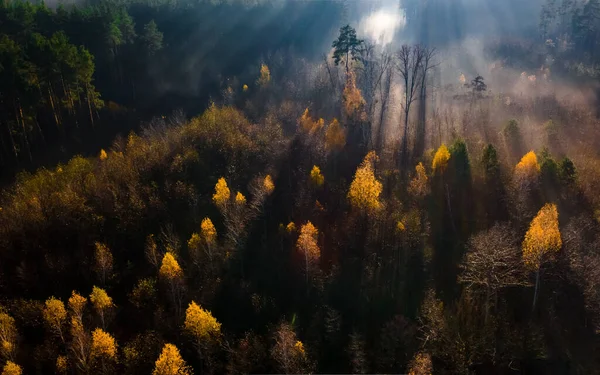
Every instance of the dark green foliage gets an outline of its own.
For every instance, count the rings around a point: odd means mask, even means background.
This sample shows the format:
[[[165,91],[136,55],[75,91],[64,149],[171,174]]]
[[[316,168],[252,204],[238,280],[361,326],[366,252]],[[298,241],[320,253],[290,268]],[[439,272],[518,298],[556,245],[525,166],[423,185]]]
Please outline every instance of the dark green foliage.
[[[502,131],[502,132],[507,150],[512,161],[518,161],[522,157],[525,152],[522,143],[522,138],[518,123],[515,119],[511,119],[505,126]]]
[[[364,42],[356,37],[356,30],[349,25],[340,28],[340,34],[337,40],[333,42],[332,46],[334,49],[333,55],[336,66],[342,61],[344,61],[347,72],[349,69],[350,60],[355,61],[359,59],[361,48]]]
[[[567,186],[571,186],[576,180],[577,176],[577,172],[574,164],[567,156],[560,161],[558,168],[559,172],[559,176],[562,183]]]

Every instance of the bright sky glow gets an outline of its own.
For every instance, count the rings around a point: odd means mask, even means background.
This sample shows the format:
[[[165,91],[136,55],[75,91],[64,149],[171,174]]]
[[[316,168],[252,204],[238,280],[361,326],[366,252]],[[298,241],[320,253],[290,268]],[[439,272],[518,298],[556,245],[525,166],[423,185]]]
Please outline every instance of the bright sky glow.
[[[405,18],[398,8],[382,8],[372,13],[367,17],[362,20],[360,28],[363,34],[377,44],[385,45],[391,43],[397,30],[405,26]]]

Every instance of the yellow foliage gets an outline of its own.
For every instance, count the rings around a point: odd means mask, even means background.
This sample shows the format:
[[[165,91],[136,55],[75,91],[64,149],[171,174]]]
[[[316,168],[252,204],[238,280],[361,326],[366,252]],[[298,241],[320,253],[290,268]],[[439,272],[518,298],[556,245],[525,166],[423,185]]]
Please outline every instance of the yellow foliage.
[[[11,361],[7,361],[3,368],[2,375],[21,375],[22,373],[22,368],[18,365],[14,363]]]
[[[202,242],[200,235],[197,233],[193,233],[188,241],[188,248],[190,249],[199,250]]]
[[[92,358],[116,359],[117,346],[115,340],[111,335],[99,328],[97,328],[93,331],[92,335],[91,354]]]
[[[315,165],[314,165],[310,173],[310,178],[313,185],[319,187],[323,185],[324,183],[324,177],[321,173],[321,171],[319,167]]]
[[[403,221],[398,221],[397,224],[397,230],[400,232],[404,232],[406,229],[406,227]]]
[[[339,151],[345,146],[346,142],[346,132],[337,119],[334,118],[327,128],[325,135],[325,146],[328,151]]]
[[[56,366],[56,373],[59,374],[64,374],[67,372],[68,366],[68,359],[66,356],[60,355],[57,358],[55,366]]]
[[[215,243],[217,235],[216,229],[212,222],[209,218],[204,218],[201,223],[201,232],[202,236],[208,245],[211,245]]]
[[[236,204],[240,205],[244,205],[246,203],[246,199],[244,195],[240,192],[238,191],[236,195],[235,200]]]
[[[104,161],[105,160],[109,157],[108,156],[105,150],[103,149],[101,149],[99,156],[100,160]]]
[[[79,316],[81,316],[82,313],[86,303],[87,303],[87,299],[76,292],[72,290],[72,296],[69,298],[68,303],[69,308],[71,312]]]
[[[429,187],[428,182],[428,178],[423,163],[420,162],[415,168],[416,174],[410,183],[409,187],[409,191],[413,196],[422,198],[427,195]]]
[[[522,157],[521,161],[516,165],[515,170],[515,179],[518,181],[531,181],[535,180],[538,176],[540,172],[540,166],[538,162],[536,154],[532,150]]]
[[[0,337],[1,347],[0,347],[2,355],[6,358],[11,358],[14,350],[17,337],[17,331],[14,318],[13,318],[2,310],[0,310]]]
[[[379,198],[383,188],[381,182],[378,181],[374,173],[374,163],[377,157],[374,151],[368,153],[363,162],[359,167],[356,172],[348,193],[348,197],[352,206],[362,210],[371,211],[380,209],[382,205]]]
[[[306,355],[303,343],[301,341],[297,340],[294,346],[294,348],[299,355],[304,356]]]
[[[310,115],[307,107],[302,115],[298,120],[298,125],[300,129],[304,132],[309,134],[313,134],[321,130],[324,126],[324,119],[320,118],[320,119],[314,122]]]
[[[294,222],[289,222],[286,227],[286,231],[289,233],[296,231],[296,226]]]
[[[108,296],[108,295],[104,289],[94,286],[92,292],[89,297],[92,304],[97,311],[101,311],[113,306],[112,298]]]
[[[230,190],[225,179],[221,177],[215,186],[215,192],[212,198],[214,203],[218,206],[221,207],[225,206],[230,198]]]
[[[274,190],[275,186],[273,182],[272,178],[270,175],[266,175],[266,176],[263,181],[263,185],[267,194],[271,194]]]
[[[448,164],[450,157],[450,153],[444,143],[438,149],[435,154],[432,164],[432,168],[435,172],[439,172],[437,171],[443,172],[446,168]]]
[[[299,237],[297,241],[297,247],[301,253],[311,261],[317,261],[320,257],[320,251],[319,247],[317,243],[318,237],[318,231],[309,220],[306,224],[301,227]]]
[[[203,309],[193,301],[189,305],[186,311],[186,317],[184,325],[187,332],[200,342],[211,339],[218,339],[221,333],[221,325],[212,315],[209,311]]]
[[[270,82],[271,78],[270,71],[267,65],[265,64],[261,64],[260,72],[260,76],[258,80],[258,84],[262,86],[267,84]]]
[[[154,369],[151,375],[192,375],[192,372],[185,362],[182,358],[179,351],[175,345],[171,344],[165,344],[159,358],[156,360]]]
[[[61,327],[66,321],[67,313],[63,302],[51,296],[45,303],[43,311],[43,317],[48,326],[55,330],[60,331]]]
[[[417,353],[411,362],[409,366],[409,370],[408,375],[431,375],[433,372],[433,367],[430,354],[424,353]]]
[[[524,264],[534,270],[538,270],[544,261],[546,256],[550,256],[559,251],[562,246],[562,241],[558,223],[558,211],[555,204],[546,204],[538,213],[531,223],[529,229],[526,234],[522,246]]]
[[[161,266],[159,270],[159,275],[164,278],[168,280],[172,280],[183,276],[183,272],[180,266],[175,258],[171,252],[166,252],[163,258]]]
[[[361,121],[365,121],[367,116],[364,110],[365,102],[360,91],[356,85],[355,75],[351,70],[347,76],[346,85],[343,94],[343,98],[344,110],[347,116],[351,117],[355,117]]]
[[[242,88],[243,90],[243,92],[247,92],[249,88],[247,84],[244,84]]]

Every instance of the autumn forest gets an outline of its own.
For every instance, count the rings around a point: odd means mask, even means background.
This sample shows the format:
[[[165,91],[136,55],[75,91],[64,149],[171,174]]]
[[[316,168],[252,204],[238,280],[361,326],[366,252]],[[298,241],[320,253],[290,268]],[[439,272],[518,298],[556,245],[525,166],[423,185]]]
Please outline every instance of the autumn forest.
[[[164,375],[268,373],[547,374],[600,374],[600,0],[505,0],[374,0],[92,0],[52,3],[3,0],[0,11],[0,374],[141,374]]]

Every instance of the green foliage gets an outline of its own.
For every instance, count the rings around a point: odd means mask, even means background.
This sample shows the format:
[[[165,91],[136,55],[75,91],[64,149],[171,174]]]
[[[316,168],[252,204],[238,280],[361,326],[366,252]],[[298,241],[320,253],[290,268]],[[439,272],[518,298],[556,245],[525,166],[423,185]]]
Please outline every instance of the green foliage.
[[[360,56],[361,48],[364,42],[356,37],[356,30],[349,25],[347,25],[340,28],[340,33],[338,39],[333,42],[332,46],[334,49],[333,55],[336,66],[342,61],[345,63],[347,72],[348,71],[350,62],[358,60]]]

